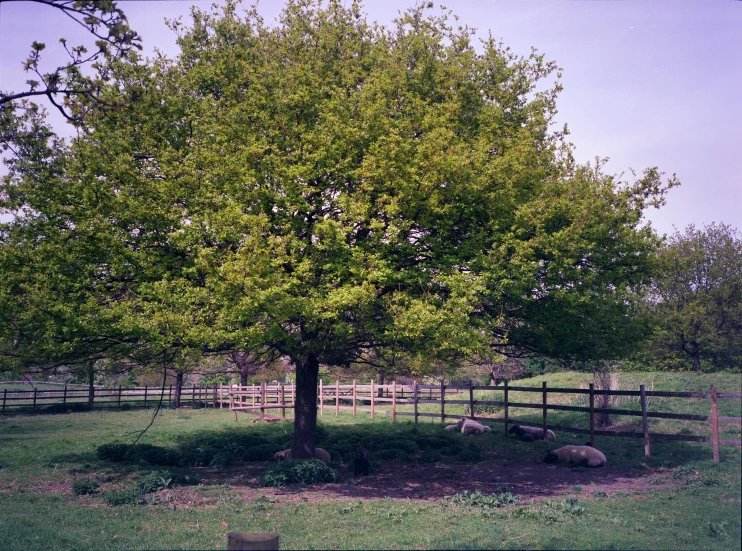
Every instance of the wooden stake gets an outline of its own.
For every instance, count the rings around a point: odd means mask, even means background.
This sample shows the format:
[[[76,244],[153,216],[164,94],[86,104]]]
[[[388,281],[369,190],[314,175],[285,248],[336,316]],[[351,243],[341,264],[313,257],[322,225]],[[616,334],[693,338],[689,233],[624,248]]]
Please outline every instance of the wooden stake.
[[[147,404],[148,386],[149,385],[145,385],[144,401],[144,405],[146,408]]]
[[[264,423],[265,417],[265,409],[264,407],[266,403],[266,384],[264,381],[261,385],[260,417],[260,421]]]
[[[279,534],[262,533],[228,532],[227,537],[227,551],[277,551],[279,548]]]
[[[416,380],[414,382],[414,399],[413,397],[414,405],[414,416],[415,424],[417,427],[418,421],[418,384]]]
[[[285,400],[285,386],[284,384],[280,384],[280,398],[282,407],[281,410],[282,419],[285,419],[286,415]]]
[[[353,416],[356,416],[357,396],[356,380],[354,380],[353,383]]]
[[[371,412],[370,410],[371,420],[375,419],[374,418],[374,402],[375,404],[374,396],[374,380],[372,379],[370,383],[370,406]]]
[[[4,389],[3,396],[3,401],[2,410],[4,414],[6,407],[7,392],[7,389]],[[66,390],[66,386],[65,384],[65,388]]]
[[[546,441],[547,433],[547,382],[543,381],[542,385],[543,403],[543,434],[542,439]]]
[[[472,382],[470,379],[469,384],[469,402],[470,418],[473,419],[475,418],[473,391]]]
[[[594,383],[589,383],[589,405],[590,411],[589,415],[590,431],[590,445],[594,447],[595,439],[594,433],[595,431],[595,425],[594,402]]]
[[[396,423],[396,415],[397,411],[396,398],[396,381],[393,381],[392,386],[392,424]]]
[[[67,392],[67,384],[64,385],[63,403],[64,404],[66,404]]]
[[[122,387],[119,384],[118,391],[118,400],[117,405],[120,409],[121,403]]]
[[[644,448],[645,457],[650,457],[650,443],[648,429],[647,403],[646,401],[645,386],[640,384],[640,394],[642,413],[643,436],[644,444]]]
[[[336,379],[335,392],[335,410],[336,418],[339,414],[339,398],[340,394],[339,387],[339,380]]]
[[[441,385],[441,424],[445,424],[445,386],[442,380]]]
[[[504,381],[504,403],[505,401],[504,410],[504,428],[506,436],[508,435],[509,412],[508,407],[508,381],[506,378]]]
[[[713,459],[715,463],[720,463],[719,446],[719,433],[718,414],[718,410],[716,386],[712,384],[711,389],[712,410],[711,415],[712,441],[713,449]]]

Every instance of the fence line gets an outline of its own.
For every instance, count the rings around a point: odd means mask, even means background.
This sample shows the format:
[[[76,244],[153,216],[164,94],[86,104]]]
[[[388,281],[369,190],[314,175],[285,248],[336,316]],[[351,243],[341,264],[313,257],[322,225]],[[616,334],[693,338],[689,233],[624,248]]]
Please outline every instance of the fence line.
[[[742,393],[717,392],[715,385],[711,385],[711,392],[687,392],[647,391],[642,384],[639,390],[609,390],[595,389],[593,383],[586,389],[548,387],[546,381],[539,387],[510,386],[508,380],[501,386],[459,386],[407,384],[378,384],[372,380],[367,384],[325,384],[320,380],[318,387],[318,413],[323,416],[326,401],[333,406],[337,416],[341,410],[362,413],[391,415],[393,423],[400,416],[413,416],[416,425],[420,418],[438,418],[442,424],[448,419],[458,419],[462,415],[450,413],[450,406],[468,405],[469,418],[503,424],[506,434],[512,421],[510,407],[542,410],[542,423],[519,421],[521,425],[548,428],[579,434],[589,434],[591,444],[596,436],[642,438],[645,446],[645,455],[649,457],[651,440],[674,440],[712,443],[715,462],[719,460],[719,445],[742,446],[740,440],[719,439],[719,423],[742,424],[742,418],[718,415],[718,399],[742,399]],[[174,400],[174,387],[94,388],[91,396],[89,389],[79,389],[66,384],[61,390],[2,390],[2,413],[23,409],[41,411],[48,406],[92,403],[94,407],[151,406],[161,402],[172,404]],[[228,406],[237,421],[237,412],[255,413],[261,421],[286,419],[286,410],[294,409],[296,392],[295,385],[262,385],[238,386],[184,387],[181,392],[181,405],[221,408]],[[711,399],[711,407],[708,416],[647,411],[647,397],[662,397]],[[710,423],[711,436],[649,433],[649,419],[666,419],[705,422]],[[642,432],[619,432],[596,429],[596,414],[602,413],[624,416],[642,416]],[[588,413],[589,429],[548,424],[548,410]],[[595,395],[639,397],[641,411],[633,410],[595,407]],[[589,407],[548,403],[548,394],[565,394],[588,395]],[[502,418],[478,417],[474,414],[476,406],[502,406],[504,414]],[[510,392],[541,393],[541,402],[514,402],[510,400]],[[476,400],[473,393],[478,390],[503,391],[503,400]],[[440,404],[440,413],[421,412],[418,407],[424,404]],[[413,406],[413,411],[399,411],[400,406]],[[280,417],[267,413],[280,410]],[[458,399],[463,394],[467,399]]]

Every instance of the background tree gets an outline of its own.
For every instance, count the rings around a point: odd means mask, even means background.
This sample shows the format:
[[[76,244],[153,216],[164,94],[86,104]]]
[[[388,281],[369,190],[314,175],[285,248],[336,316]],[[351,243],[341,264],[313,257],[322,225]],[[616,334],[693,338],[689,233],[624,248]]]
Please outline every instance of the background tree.
[[[657,272],[646,306],[654,319],[655,333],[646,350],[649,358],[677,367],[690,364],[695,371],[701,371],[704,364],[715,369],[726,368],[740,368],[742,364],[742,241],[739,231],[728,225],[713,223],[700,229],[690,224],[683,233],[676,231],[659,250],[657,257]]]

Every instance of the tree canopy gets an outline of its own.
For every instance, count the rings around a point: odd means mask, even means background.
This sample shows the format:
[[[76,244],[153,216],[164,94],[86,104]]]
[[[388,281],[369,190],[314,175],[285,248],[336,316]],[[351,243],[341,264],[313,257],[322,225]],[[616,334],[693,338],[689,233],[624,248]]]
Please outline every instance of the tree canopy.
[[[647,348],[650,358],[677,368],[690,364],[695,371],[701,371],[704,363],[711,369],[734,368],[739,369],[742,364],[742,240],[739,231],[728,225],[713,223],[700,229],[691,224],[682,232],[676,231],[658,251],[658,271],[648,297],[647,307],[655,319],[655,333]]]
[[[453,364],[491,347],[512,354],[528,352],[579,359],[612,358],[630,348],[640,331],[634,308],[651,272],[651,256],[658,240],[641,216],[646,207],[660,205],[669,186],[655,168],[631,183],[603,173],[601,161],[584,167],[574,162],[564,129],[553,129],[560,86],[558,67],[536,52],[521,58],[490,37],[475,46],[471,29],[458,27],[450,12],[435,15],[423,4],[405,12],[390,29],[367,23],[359,3],[289,1],[276,25],[267,26],[254,9],[240,15],[234,2],[208,13],[195,8],[190,28],[175,22],[181,52],[177,59],[131,60],[117,64],[114,81],[101,92],[120,109],[94,111],[70,145],[39,139],[15,163],[1,190],[2,208],[22,214],[1,230],[4,256],[43,252],[44,270],[24,270],[0,304],[18,320],[3,331],[3,353],[19,353],[26,327],[43,340],[70,340],[63,331],[80,316],[74,309],[86,304],[94,322],[79,333],[130,350],[266,351],[289,357],[296,367],[297,389],[293,457],[312,457],[316,419],[316,387],[319,364],[344,365],[363,360],[373,352],[403,354],[409,370],[422,374],[429,365]],[[47,323],[55,317],[16,308],[15,296],[31,302],[61,294],[69,311],[55,327]],[[41,273],[67,273],[63,288],[54,291]],[[79,251],[80,266],[68,261],[69,251]]]

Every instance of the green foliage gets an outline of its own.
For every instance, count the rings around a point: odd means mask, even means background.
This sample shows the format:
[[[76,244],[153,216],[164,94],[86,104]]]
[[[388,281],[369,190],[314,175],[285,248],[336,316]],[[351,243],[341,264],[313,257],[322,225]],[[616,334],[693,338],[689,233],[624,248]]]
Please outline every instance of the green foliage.
[[[655,334],[638,359],[657,368],[681,370],[691,368],[698,372],[729,368],[739,372],[742,365],[742,238],[738,230],[726,225],[713,223],[699,230],[690,224],[683,233],[676,231],[660,249],[657,256],[657,272],[645,309],[654,317]]]
[[[100,487],[100,483],[96,480],[85,478],[87,479],[79,479],[74,481],[72,485],[72,491],[74,495],[84,495],[96,493]]]
[[[380,450],[374,452],[374,458],[381,460],[389,460],[400,461],[405,462],[409,460],[409,456],[408,452],[402,449],[396,448],[389,448]]]
[[[284,461],[270,468],[261,480],[261,485],[269,487],[277,487],[292,484],[314,484],[336,482],[340,481],[340,475],[331,469],[324,463],[316,458],[309,460],[290,460]]]
[[[456,455],[456,459],[460,461],[471,462],[477,462],[482,461],[486,458],[479,446],[473,443],[469,443],[463,450]]]
[[[451,496],[445,496],[443,499],[444,503],[448,503],[481,509],[487,509],[498,508],[519,503],[520,500],[518,496],[513,494],[505,489],[499,492],[486,495],[477,490],[472,492],[467,491]]]

